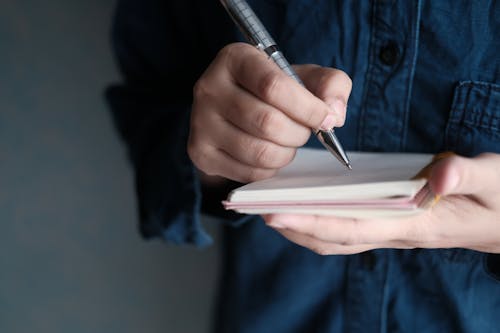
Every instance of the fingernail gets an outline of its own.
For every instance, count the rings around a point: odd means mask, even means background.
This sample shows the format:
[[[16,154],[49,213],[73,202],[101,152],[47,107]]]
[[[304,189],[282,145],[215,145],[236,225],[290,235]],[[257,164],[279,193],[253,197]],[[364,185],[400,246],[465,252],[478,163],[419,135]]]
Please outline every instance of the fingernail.
[[[322,130],[326,130],[327,131],[333,128],[335,124],[335,117],[333,114],[329,113],[325,118],[320,126],[321,131]]]
[[[285,226],[280,223],[274,221],[270,223],[267,223],[268,226],[275,229],[285,229]]]
[[[346,108],[347,108],[346,104],[342,99],[338,98],[334,98],[331,102],[327,102],[328,105],[332,108],[334,113],[338,115],[339,114],[347,113],[346,112]]]
[[[299,215],[283,214],[277,214],[271,218],[267,224],[272,227],[274,228],[281,229],[286,229],[294,226],[300,224],[303,219],[303,217]]]
[[[266,219],[266,224],[270,227],[277,229],[286,229],[286,225],[287,221],[286,220],[286,216],[280,215],[268,215]]]
[[[272,218],[266,219],[265,220],[267,226],[277,229],[283,229],[286,227],[280,222],[279,218],[273,217]]]

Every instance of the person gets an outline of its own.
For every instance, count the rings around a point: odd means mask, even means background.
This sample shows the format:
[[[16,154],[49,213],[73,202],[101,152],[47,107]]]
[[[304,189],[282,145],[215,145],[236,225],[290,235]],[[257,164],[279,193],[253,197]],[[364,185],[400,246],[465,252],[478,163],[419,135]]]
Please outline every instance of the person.
[[[280,71],[263,53],[246,43],[217,1],[122,0],[118,3],[113,32],[115,50],[125,81],[106,92],[120,133],[128,145],[136,176],[141,232],[146,238],[159,237],[171,242],[207,246],[211,241],[200,222],[202,212],[218,216],[224,222],[223,263],[214,332],[499,332],[500,305],[500,35],[500,3],[489,1],[360,1],[254,0],[250,3],[307,86],[306,90]],[[381,220],[289,215],[247,216],[223,211],[219,202],[238,184],[269,177],[292,160],[298,146],[320,147],[308,128],[333,128],[346,150],[428,152],[452,151],[458,155],[443,160],[434,167],[429,181],[434,192],[444,197],[430,212],[411,218]]]

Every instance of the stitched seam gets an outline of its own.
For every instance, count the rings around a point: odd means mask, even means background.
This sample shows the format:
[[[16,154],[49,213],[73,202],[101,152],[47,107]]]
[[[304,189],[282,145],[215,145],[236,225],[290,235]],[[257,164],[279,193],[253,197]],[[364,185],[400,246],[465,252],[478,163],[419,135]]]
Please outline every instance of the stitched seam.
[[[405,149],[405,145],[407,140],[409,117],[410,119],[410,104],[412,92],[415,71],[418,54],[419,40],[420,28],[421,12],[422,4],[421,0],[418,0],[416,7],[417,14],[416,21],[416,28],[412,37],[414,38],[413,53],[413,57],[411,63],[410,71],[408,79],[408,89],[405,102],[403,124],[402,128],[403,132],[401,138],[400,146],[402,151],[406,150]]]
[[[375,26],[377,7],[377,1],[373,1],[371,13],[371,18],[369,48],[370,48],[369,52],[368,67],[367,72],[365,76],[365,80],[363,90],[363,96],[361,102],[361,108],[360,112],[358,129],[357,148],[358,150],[362,149],[363,141],[364,134],[365,122],[364,118],[366,113],[366,103],[368,96],[368,87],[370,83],[373,76],[374,61],[376,50],[374,43],[375,37]]]
[[[500,92],[500,85],[498,85],[491,83],[479,81],[460,81],[456,88],[452,105],[451,112],[459,113],[460,116],[458,120],[456,119],[451,120],[450,123],[454,123],[458,125],[468,125],[493,131],[497,131],[500,130],[499,126],[491,124],[500,120],[500,115],[498,116],[494,114],[485,114],[484,110],[467,109],[467,107],[470,103],[472,91],[474,87],[485,87],[493,91]],[[464,116],[464,112],[468,112],[470,116],[474,116],[474,119],[468,119]],[[465,96],[462,96],[465,89]]]
[[[485,86],[491,88],[496,91],[500,92],[500,84],[498,84],[490,82],[480,81],[469,80],[465,81],[460,81],[458,85],[458,87],[467,86],[472,86],[470,87],[479,86]]]

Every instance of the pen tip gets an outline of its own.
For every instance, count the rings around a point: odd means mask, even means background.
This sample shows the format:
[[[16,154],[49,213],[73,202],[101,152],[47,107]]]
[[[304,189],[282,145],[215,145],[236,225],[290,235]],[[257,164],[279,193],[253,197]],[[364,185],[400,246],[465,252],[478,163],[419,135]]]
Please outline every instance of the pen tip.
[[[352,167],[350,163],[347,163],[346,165],[349,170],[352,170]]]

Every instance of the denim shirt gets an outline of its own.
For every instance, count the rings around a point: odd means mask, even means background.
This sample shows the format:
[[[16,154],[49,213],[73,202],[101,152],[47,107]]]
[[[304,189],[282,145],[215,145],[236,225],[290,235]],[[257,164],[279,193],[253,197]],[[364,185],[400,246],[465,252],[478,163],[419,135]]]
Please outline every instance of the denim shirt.
[[[354,80],[345,126],[335,131],[346,149],[368,151],[406,151],[434,153],[449,150],[465,156],[473,156],[483,152],[500,152],[500,3],[495,1],[419,0],[412,1],[255,0],[249,1],[291,63],[312,63],[343,69]],[[291,243],[263,224],[257,216],[233,215],[224,218],[223,266],[214,332],[500,332],[500,260],[498,256],[463,249],[407,250],[382,249],[351,256],[321,256]],[[217,1],[195,0],[123,0],[118,3],[113,33],[114,48],[124,77],[123,83],[109,88],[107,95],[119,131],[128,146],[135,173],[139,205],[140,230],[144,237],[160,237],[170,242],[206,245],[211,241],[201,225],[202,189],[186,150],[193,85],[221,47],[242,38]],[[307,145],[318,146],[314,139]]]

